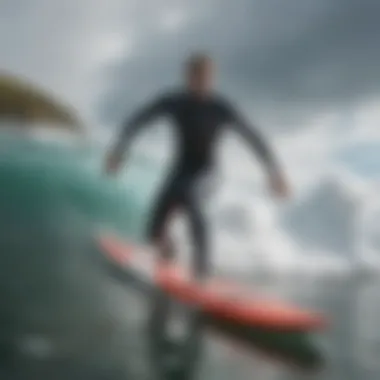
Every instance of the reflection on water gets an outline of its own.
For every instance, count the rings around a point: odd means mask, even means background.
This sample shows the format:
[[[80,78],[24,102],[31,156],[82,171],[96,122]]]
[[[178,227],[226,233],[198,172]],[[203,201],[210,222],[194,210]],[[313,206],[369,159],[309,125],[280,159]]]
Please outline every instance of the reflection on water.
[[[331,318],[331,329],[326,333],[315,337],[315,341],[322,349],[328,359],[325,369],[319,373],[310,375],[295,373],[279,364],[272,363],[259,357],[247,356],[237,352],[223,343],[212,338],[208,339],[208,352],[202,368],[200,379],[214,380],[246,380],[256,378],[262,380],[295,380],[299,379],[328,380],[378,380],[380,376],[380,333],[379,329],[380,311],[380,277],[369,281],[353,277],[342,279],[320,275],[313,278],[309,277],[284,276],[269,279],[265,282],[261,279],[261,286],[271,293],[296,302],[301,305],[324,311]],[[135,323],[142,327],[141,316],[145,314],[143,306],[136,315]],[[141,331],[135,329],[136,339],[141,342],[137,337]],[[134,350],[136,355],[138,351],[135,346]]]

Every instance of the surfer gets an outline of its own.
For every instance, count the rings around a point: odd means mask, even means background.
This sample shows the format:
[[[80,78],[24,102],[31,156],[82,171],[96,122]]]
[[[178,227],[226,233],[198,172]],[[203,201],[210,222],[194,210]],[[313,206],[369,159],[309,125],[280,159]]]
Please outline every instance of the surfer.
[[[105,165],[106,172],[110,174],[116,173],[120,167],[126,152],[133,138],[147,123],[160,116],[166,116],[171,119],[178,139],[177,155],[171,172],[156,202],[148,231],[148,237],[153,245],[157,247],[161,257],[172,259],[173,250],[170,246],[166,227],[173,212],[179,208],[186,212],[190,221],[193,241],[193,273],[199,279],[204,279],[209,272],[210,264],[205,223],[199,202],[199,185],[207,175],[213,171],[215,146],[221,134],[227,126],[240,135],[258,155],[264,164],[268,174],[270,187],[278,196],[288,195],[288,187],[281,170],[272,153],[258,133],[226,99],[213,91],[214,62],[207,54],[194,54],[187,60],[185,68],[185,85],[183,89],[163,93],[137,112],[125,123],[115,144],[107,155]],[[202,315],[195,311],[190,319],[189,339],[183,344],[172,339],[166,333],[170,300],[158,290],[148,325],[148,330],[151,341],[151,356],[156,372],[161,374],[161,379],[192,379],[195,373],[197,362],[201,355]],[[173,358],[177,361],[175,368],[167,367],[167,361]]]
[[[281,198],[288,195],[288,186],[282,172],[271,151],[255,129],[250,125],[236,108],[227,99],[213,92],[214,63],[211,57],[206,54],[198,53],[191,56],[187,61],[185,67],[185,85],[183,89],[163,93],[136,113],[125,123],[115,144],[108,154],[105,163],[107,174],[115,173],[120,167],[128,147],[136,133],[140,131],[143,126],[157,117],[166,116],[171,119],[178,139],[178,152],[173,169],[156,202],[148,232],[148,237],[159,250],[162,255],[170,252],[168,241],[165,232],[165,228],[173,211],[179,208],[184,210],[189,217],[194,245],[194,271],[196,275],[202,277],[207,274],[210,265],[208,258],[205,223],[199,204],[199,195],[196,190],[200,180],[214,169],[214,159],[213,155],[217,141],[225,127],[227,126],[241,136],[246,143],[256,152],[263,163],[269,176],[269,184],[272,191]]]

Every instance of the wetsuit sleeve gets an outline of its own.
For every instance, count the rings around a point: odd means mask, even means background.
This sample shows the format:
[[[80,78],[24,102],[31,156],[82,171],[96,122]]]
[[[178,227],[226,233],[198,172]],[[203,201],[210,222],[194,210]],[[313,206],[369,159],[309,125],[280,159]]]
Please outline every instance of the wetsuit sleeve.
[[[224,111],[227,117],[227,121],[231,128],[241,136],[249,145],[253,151],[257,154],[259,158],[265,165],[270,173],[276,173],[279,171],[279,167],[273,154],[271,150],[262,137],[258,130],[252,125],[245,120],[244,116],[232,106],[226,102],[224,105]]]
[[[163,96],[158,98],[144,107],[139,110],[135,113],[125,122],[118,137],[115,148],[115,151],[121,152],[124,151],[129,143],[138,132],[148,123],[157,117],[165,114],[169,112],[171,103],[169,97]]]

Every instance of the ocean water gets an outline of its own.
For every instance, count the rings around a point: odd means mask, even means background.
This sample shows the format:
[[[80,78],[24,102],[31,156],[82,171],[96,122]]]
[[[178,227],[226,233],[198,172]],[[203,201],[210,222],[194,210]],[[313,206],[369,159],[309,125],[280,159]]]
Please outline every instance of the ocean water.
[[[131,163],[128,172],[119,179],[105,179],[100,169],[101,151],[96,147],[78,144],[46,141],[4,133],[0,141],[0,176],[1,180],[0,199],[0,212],[1,282],[3,290],[1,299],[2,321],[13,321],[15,315],[27,315],[26,319],[18,318],[18,331],[38,331],[37,327],[51,323],[53,327],[46,334],[52,332],[57,346],[67,346],[78,351],[75,355],[91,363],[93,373],[90,377],[84,369],[78,379],[96,379],[93,374],[104,369],[105,364],[99,369],[98,362],[115,363],[132,379],[153,379],[145,353],[144,323],[147,316],[145,300],[117,281],[101,278],[93,238],[99,229],[112,229],[131,239],[142,241],[152,199],[162,173],[145,162],[137,161]],[[302,374],[258,355],[246,355],[225,342],[212,336],[207,336],[207,351],[203,359],[199,379],[215,380],[228,379],[292,380],[299,379],[338,380],[380,379],[380,335],[378,331],[380,312],[379,302],[380,278],[366,276],[356,271],[353,263],[352,269],[345,277],[316,270],[312,277],[301,272],[281,273],[269,270],[245,277],[253,286],[304,306],[324,311],[332,321],[329,330],[313,338],[327,358],[326,367],[316,374]],[[66,306],[59,314],[54,303],[57,291],[66,295],[68,281],[70,285],[70,296],[65,298]],[[98,322],[105,320],[108,327],[107,340],[98,331]],[[89,337],[95,341],[84,346],[78,343]],[[43,318],[40,309],[46,303],[49,307]],[[57,371],[52,369],[49,376],[58,380]],[[52,275],[55,283],[60,283],[61,288],[52,286]],[[27,361],[24,368],[36,368]],[[233,272],[230,277],[240,277],[241,273]],[[55,332],[62,328],[67,334]],[[81,291],[73,290],[75,283]],[[60,327],[56,326],[57,320],[62,321]]]

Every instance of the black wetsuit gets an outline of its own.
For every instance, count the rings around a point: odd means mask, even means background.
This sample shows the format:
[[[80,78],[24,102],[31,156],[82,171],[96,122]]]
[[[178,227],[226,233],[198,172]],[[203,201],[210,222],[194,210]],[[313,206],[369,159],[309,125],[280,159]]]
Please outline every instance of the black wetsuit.
[[[163,235],[167,220],[173,210],[179,207],[187,212],[191,225],[195,246],[194,259],[195,273],[204,275],[208,270],[209,263],[207,249],[205,223],[198,202],[198,197],[195,191],[199,178],[206,172],[213,168],[214,162],[214,152],[217,141],[225,127],[229,126],[239,133],[243,138],[258,154],[270,171],[275,169],[273,156],[257,133],[247,124],[241,116],[227,101],[216,95],[203,98],[184,91],[164,94],[135,114],[122,131],[119,142],[121,148],[125,150],[125,146],[140,128],[148,122],[159,116],[166,116],[171,119],[177,136],[178,150],[173,170],[162,191],[158,198],[152,217],[148,233],[148,237],[153,241],[160,239]]]

